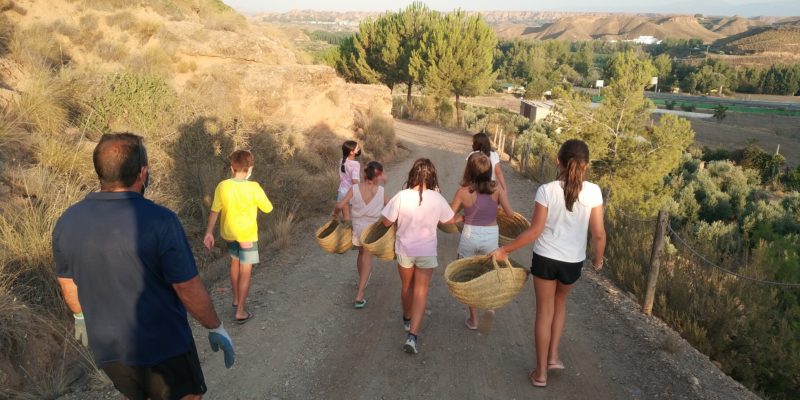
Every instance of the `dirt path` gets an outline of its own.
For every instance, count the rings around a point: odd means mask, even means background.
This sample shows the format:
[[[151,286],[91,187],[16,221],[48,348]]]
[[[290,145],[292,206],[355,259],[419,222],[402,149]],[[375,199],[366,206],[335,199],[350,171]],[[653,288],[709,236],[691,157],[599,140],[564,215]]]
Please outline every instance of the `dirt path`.
[[[511,304],[497,311],[493,324],[475,333],[464,328],[465,307],[456,302],[448,292],[442,276],[444,267],[455,258],[458,236],[439,233],[439,267],[434,276],[424,325],[418,342],[420,354],[412,356],[400,350],[406,335],[402,328],[398,278],[395,264],[377,260],[367,292],[368,306],[358,311],[351,306],[356,287],[355,252],[335,256],[322,251],[313,240],[313,228],[325,222],[321,216],[306,226],[291,248],[258,267],[250,297],[254,320],[240,327],[230,322],[234,318],[224,281],[214,291],[214,300],[236,344],[237,364],[230,371],[224,368],[221,355],[209,352],[204,329],[194,326],[208,389],[206,399],[525,399],[745,399],[758,398],[729,378],[657,320],[644,317],[634,304],[597,274],[585,270],[570,298],[567,324],[562,345],[562,358],[568,369],[550,374],[547,389],[532,388],[526,373],[534,366],[533,329],[534,304],[531,283]],[[396,121],[396,131],[411,155],[388,166],[387,193],[395,194],[415,157],[430,157],[437,167],[444,194],[449,199],[456,189],[470,144],[468,136]],[[530,217],[535,184],[515,174],[507,164],[504,169],[514,209]],[[513,257],[529,267],[530,248],[513,253]]]

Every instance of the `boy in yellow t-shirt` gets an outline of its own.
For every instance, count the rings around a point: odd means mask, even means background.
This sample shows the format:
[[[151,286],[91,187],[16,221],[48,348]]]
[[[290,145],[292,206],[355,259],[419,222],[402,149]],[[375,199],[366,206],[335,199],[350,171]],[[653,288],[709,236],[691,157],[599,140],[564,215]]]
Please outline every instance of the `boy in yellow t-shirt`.
[[[259,262],[259,258],[257,242],[258,238],[257,213],[259,209],[265,213],[271,212],[273,207],[260,184],[246,180],[251,176],[254,162],[252,153],[245,150],[237,150],[230,155],[232,178],[219,183],[216,188],[203,243],[209,249],[214,246],[213,230],[218,218],[221,214],[220,235],[227,243],[228,251],[231,257],[230,275],[233,299],[232,304],[236,309],[235,317],[237,323],[244,323],[252,317],[251,313],[244,308],[250,285],[252,265]]]

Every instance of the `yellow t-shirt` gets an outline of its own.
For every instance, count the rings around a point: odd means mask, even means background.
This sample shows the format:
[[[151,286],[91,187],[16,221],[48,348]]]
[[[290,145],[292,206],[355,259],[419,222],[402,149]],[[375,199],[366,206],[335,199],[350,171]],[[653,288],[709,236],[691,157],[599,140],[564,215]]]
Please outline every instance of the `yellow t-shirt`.
[[[266,214],[273,210],[273,206],[267,197],[264,191],[257,182],[235,179],[228,179],[219,183],[215,190],[214,199],[211,207],[211,211],[220,213],[220,231],[222,238],[228,241],[250,242],[258,240],[257,213],[259,209]]]

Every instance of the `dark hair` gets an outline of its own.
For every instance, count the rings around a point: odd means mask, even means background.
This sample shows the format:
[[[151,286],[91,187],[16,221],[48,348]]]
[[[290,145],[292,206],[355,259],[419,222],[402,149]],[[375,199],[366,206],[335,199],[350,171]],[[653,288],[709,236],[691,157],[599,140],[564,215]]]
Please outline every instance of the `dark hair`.
[[[147,153],[141,136],[125,132],[121,133],[103,134],[93,152],[93,162],[102,190],[131,187],[136,180],[143,167],[148,165]]]
[[[408,178],[404,185],[404,188],[412,188],[419,185],[419,192],[420,204],[422,203],[423,185],[428,189],[433,190],[438,190],[439,187],[437,175],[435,167],[429,158],[420,158],[415,161],[409,172]]]
[[[561,147],[558,153],[558,159],[562,168],[557,178],[564,182],[563,187],[564,189],[565,203],[567,210],[572,211],[573,206],[578,197],[582,189],[585,172],[585,168],[589,161],[589,149],[586,143],[577,139],[572,139],[565,142]]]
[[[490,156],[491,150],[491,146],[489,138],[485,133],[478,133],[473,135],[473,142],[472,147],[473,151],[479,151],[483,153],[487,156]]]
[[[251,152],[246,150],[235,150],[230,156],[230,162],[232,169],[236,172],[243,172],[247,170],[254,165],[254,158]]]
[[[364,171],[366,179],[371,181],[382,174],[383,170],[383,166],[379,162],[375,161],[370,161],[367,165]]]
[[[491,180],[492,171],[490,158],[481,152],[475,152],[469,156],[467,162],[462,180],[460,184],[463,187],[469,187],[470,193],[476,192],[483,194],[492,194],[494,191],[494,186]]]
[[[345,161],[353,150],[357,147],[357,142],[352,140],[348,140],[343,143],[342,148],[342,159],[340,168],[341,172],[345,172]]]

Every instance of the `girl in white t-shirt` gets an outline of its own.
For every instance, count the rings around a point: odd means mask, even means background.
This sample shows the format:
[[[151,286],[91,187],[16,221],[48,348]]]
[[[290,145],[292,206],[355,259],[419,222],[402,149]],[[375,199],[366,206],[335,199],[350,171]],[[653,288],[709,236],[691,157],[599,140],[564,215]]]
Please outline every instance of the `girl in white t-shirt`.
[[[507,190],[507,188],[502,170],[500,164],[500,159],[499,154],[491,150],[491,144],[488,136],[484,133],[478,133],[473,136],[473,142],[472,146],[473,152],[481,152],[490,158],[492,174],[491,179],[493,182],[497,182],[503,190]]]
[[[535,241],[531,270],[533,277],[536,302],[535,334],[536,368],[530,372],[529,378],[533,386],[545,388],[548,370],[565,368],[559,357],[559,345],[566,317],[566,297],[580,276],[582,264],[586,258],[587,231],[591,232],[593,256],[592,261],[595,270],[601,270],[603,263],[603,256],[606,242],[603,218],[603,198],[599,187],[595,184],[584,181],[585,172],[589,162],[589,148],[583,141],[573,139],[565,142],[558,152],[558,166],[559,174],[557,180],[540,186],[535,195],[535,207],[530,227],[516,239],[493,253],[498,260],[506,260],[507,254]]]
[[[360,178],[359,174],[360,168],[360,164],[356,159],[361,153],[361,149],[356,141],[348,140],[343,143],[342,148],[342,159],[338,167],[339,172],[340,182],[337,193],[337,201],[340,201],[351,187],[359,182]]]
[[[358,247],[357,268],[359,275],[359,281],[357,293],[354,302],[354,307],[358,309],[362,308],[366,305],[365,290],[372,268],[371,262],[372,254],[363,247],[359,239],[364,229],[381,218],[381,212],[388,200],[381,185],[386,181],[386,176],[382,165],[376,161],[370,161],[364,171],[365,175],[365,182],[355,184],[347,191],[341,201],[337,203],[333,213],[334,217],[342,209],[344,221],[351,221],[353,229],[353,245]]]
[[[415,161],[402,190],[391,199],[382,211],[384,225],[388,227],[396,223],[396,233],[395,250],[401,282],[401,296],[404,329],[409,332],[403,347],[404,351],[413,354],[417,353],[417,336],[423,319],[432,272],[438,266],[437,257],[437,223],[457,223],[461,218],[456,216],[445,198],[438,192],[439,186],[435,167],[429,159],[422,158]]]

